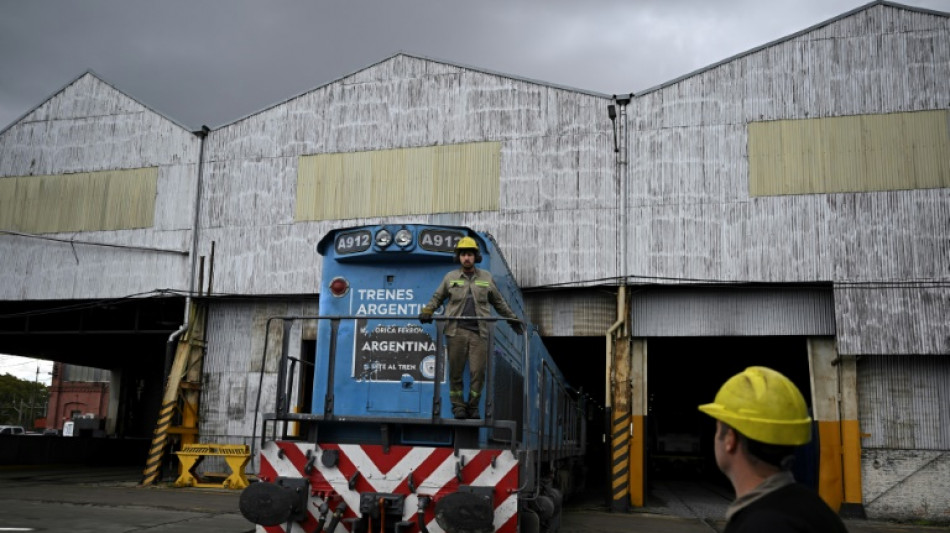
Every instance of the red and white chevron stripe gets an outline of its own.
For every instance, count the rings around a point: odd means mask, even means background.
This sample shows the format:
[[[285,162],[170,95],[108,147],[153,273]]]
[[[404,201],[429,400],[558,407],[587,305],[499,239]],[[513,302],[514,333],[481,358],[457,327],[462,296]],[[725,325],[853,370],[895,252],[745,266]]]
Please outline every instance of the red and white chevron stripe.
[[[425,519],[429,533],[444,533],[434,518],[434,504],[441,497],[456,491],[460,484],[494,488],[494,528],[498,533],[517,533],[517,492],[519,473],[517,460],[509,450],[486,450],[464,449],[455,454],[453,449],[415,446],[390,446],[386,453],[380,445],[345,445],[276,441],[269,441],[262,447],[260,458],[260,479],[271,482],[277,477],[309,477],[311,488],[307,519],[301,524],[294,524],[292,533],[313,532],[317,525],[318,509],[326,498],[335,509],[335,494],[348,504],[344,518],[357,516],[361,493],[372,492],[401,494],[406,495],[403,520],[415,523],[419,496],[429,496],[432,502],[425,511]],[[323,450],[339,450],[339,464],[328,468],[321,463],[320,455]],[[276,526],[263,528],[259,526],[257,530],[272,533],[283,533],[285,528]],[[308,449],[315,459],[309,475],[305,474]],[[358,472],[354,490],[349,489],[349,480]],[[415,489],[414,493],[408,485],[411,472]],[[460,463],[461,483],[457,476],[457,467]],[[418,526],[413,526],[409,533],[418,533]]]

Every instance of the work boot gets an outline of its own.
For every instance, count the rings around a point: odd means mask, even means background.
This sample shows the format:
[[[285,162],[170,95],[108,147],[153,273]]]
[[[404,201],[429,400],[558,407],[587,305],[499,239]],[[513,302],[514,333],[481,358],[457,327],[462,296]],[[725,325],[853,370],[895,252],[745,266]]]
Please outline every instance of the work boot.
[[[453,415],[455,419],[464,419],[468,418],[468,410],[463,406],[453,406]]]
[[[476,406],[473,407],[469,407],[467,411],[467,418],[472,419],[480,419],[479,408]]]

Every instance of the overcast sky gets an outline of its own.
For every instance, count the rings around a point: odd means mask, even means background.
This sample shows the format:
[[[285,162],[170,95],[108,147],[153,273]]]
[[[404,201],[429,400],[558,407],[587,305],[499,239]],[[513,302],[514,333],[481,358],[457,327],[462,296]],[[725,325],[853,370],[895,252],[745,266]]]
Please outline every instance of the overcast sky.
[[[403,52],[570,87],[609,94],[637,92],[821,22],[868,3],[861,0],[788,0],[781,2],[754,0],[377,0],[83,0],[0,0],[0,130],[7,126],[87,70],[92,70],[122,91],[189,128],[217,127],[352,73],[399,52]],[[905,0],[904,4],[950,12],[950,0]]]
[[[0,375],[5,374],[10,374],[22,380],[31,381],[36,381],[47,386],[51,384],[51,380],[52,362],[38,360],[10,355],[0,354]]]

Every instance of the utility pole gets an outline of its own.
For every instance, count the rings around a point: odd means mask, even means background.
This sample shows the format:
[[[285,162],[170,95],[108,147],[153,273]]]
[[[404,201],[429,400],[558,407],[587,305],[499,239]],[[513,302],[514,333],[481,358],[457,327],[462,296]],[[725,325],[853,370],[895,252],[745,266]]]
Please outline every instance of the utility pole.
[[[37,366],[35,375],[34,386],[31,391],[30,398],[29,414],[29,418],[27,422],[30,430],[35,430],[35,426],[34,409],[36,392],[38,385],[38,377],[40,370],[38,364]]]

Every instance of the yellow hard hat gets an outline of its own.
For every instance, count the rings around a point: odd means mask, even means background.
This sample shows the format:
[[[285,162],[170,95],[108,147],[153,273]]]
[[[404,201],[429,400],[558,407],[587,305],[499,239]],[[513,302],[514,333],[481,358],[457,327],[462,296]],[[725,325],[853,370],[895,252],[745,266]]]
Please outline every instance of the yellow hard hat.
[[[727,424],[748,438],[768,444],[794,446],[806,444],[811,440],[811,422],[803,396],[794,383],[781,373],[767,367],[753,366],[734,376],[724,383],[717,393],[714,402],[698,406],[699,410]]]
[[[475,254],[475,262],[478,263],[482,261],[482,257],[477,242],[471,237],[466,236],[460,239],[456,245],[454,252],[454,257],[455,261],[459,262],[460,253],[463,251],[473,251]]]
[[[473,250],[478,253],[479,249],[477,242],[473,238],[469,237],[462,237],[458,242],[455,248],[456,254],[463,250]]]

